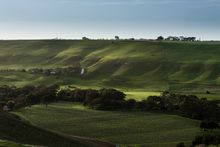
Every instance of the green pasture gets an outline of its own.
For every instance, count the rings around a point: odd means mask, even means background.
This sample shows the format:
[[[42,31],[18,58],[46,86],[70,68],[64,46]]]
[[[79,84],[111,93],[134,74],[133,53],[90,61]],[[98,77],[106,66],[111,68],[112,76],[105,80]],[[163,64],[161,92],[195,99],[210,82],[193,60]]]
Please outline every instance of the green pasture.
[[[21,86],[29,84],[58,84],[63,86],[68,85],[72,85],[82,87],[112,87],[122,89],[127,92],[138,91],[146,91],[150,92],[155,91],[162,91],[171,89],[175,91],[198,92],[201,94],[208,90],[215,92],[220,92],[219,88],[220,82],[220,42],[167,42],[145,41],[123,41],[101,40],[90,40],[86,41],[74,40],[24,40],[20,41],[0,41],[0,70],[13,69],[46,68],[68,67],[69,66],[79,65],[87,70],[83,77],[78,76],[62,77],[38,75],[33,75],[21,72],[0,72],[0,85],[14,85]],[[140,93],[136,95],[138,98],[142,97]],[[172,84],[173,82],[178,84]]]
[[[199,121],[193,120],[186,118],[181,117],[176,115],[145,112],[118,112],[98,111],[89,109],[80,104],[70,103],[55,103],[57,104],[52,104],[47,107],[43,105],[35,105],[30,108],[26,109],[20,109],[14,113],[31,123],[40,127],[64,133],[92,138],[96,138],[101,140],[108,141],[118,144],[128,145],[135,146],[156,146],[154,147],[165,146],[170,147],[174,146],[179,142],[184,142],[189,145],[198,132],[200,132],[199,125]]]

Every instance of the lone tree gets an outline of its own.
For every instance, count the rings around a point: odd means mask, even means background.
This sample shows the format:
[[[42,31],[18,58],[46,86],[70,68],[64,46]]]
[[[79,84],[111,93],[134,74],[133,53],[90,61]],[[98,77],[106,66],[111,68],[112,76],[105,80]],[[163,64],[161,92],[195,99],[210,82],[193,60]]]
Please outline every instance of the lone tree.
[[[159,36],[157,39],[157,41],[163,41],[164,39],[164,37],[163,36]]]
[[[82,37],[82,40],[90,40],[90,39],[86,37]]]
[[[119,36],[115,36],[115,40],[119,40],[120,39]]]

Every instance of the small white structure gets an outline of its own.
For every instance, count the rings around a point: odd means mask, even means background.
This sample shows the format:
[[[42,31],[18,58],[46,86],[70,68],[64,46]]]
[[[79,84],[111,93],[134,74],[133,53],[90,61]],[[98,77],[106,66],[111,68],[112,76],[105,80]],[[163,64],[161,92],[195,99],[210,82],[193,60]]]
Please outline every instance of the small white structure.
[[[85,74],[85,69],[83,67],[80,74],[83,75]]]
[[[3,105],[3,111],[7,111],[6,112],[10,111],[10,110],[6,104],[4,107]]]
[[[56,71],[51,71],[50,74],[52,75],[56,75],[57,74]]]

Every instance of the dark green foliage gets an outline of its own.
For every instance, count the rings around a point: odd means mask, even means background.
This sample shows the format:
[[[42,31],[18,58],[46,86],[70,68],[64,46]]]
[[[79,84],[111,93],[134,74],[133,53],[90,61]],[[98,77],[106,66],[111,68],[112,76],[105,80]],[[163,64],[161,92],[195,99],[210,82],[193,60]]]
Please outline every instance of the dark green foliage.
[[[19,108],[27,106],[30,106],[34,104],[43,103],[47,105],[47,104],[51,102],[55,102],[58,100],[57,93],[59,89],[59,86],[55,85],[49,86],[40,85],[42,86],[33,87],[35,86],[26,86],[22,88],[13,87],[5,86],[0,87],[0,92],[1,98],[0,100],[2,104],[1,105],[2,108],[5,104],[6,105],[12,110],[15,108]]]
[[[192,143],[192,145],[193,147],[201,144],[208,145],[219,145],[220,143],[220,131],[218,130],[217,130],[213,132],[204,132],[203,134],[196,136]]]
[[[14,110],[13,109],[15,105],[15,101],[11,100],[9,101],[8,101],[6,105],[7,105],[10,110]]]
[[[126,110],[131,110],[135,109],[137,104],[136,100],[132,99],[128,99],[130,100],[124,101],[123,108]]]
[[[219,121],[220,119],[220,109],[218,105],[218,101],[204,99],[200,99],[197,97],[193,95],[180,95],[169,93],[165,92],[167,93],[164,93],[160,96],[151,96],[147,99],[137,103],[137,108],[143,110],[155,110],[171,112],[175,112],[187,117],[195,119],[204,120],[212,120]]]
[[[0,87],[1,105],[7,105],[11,110],[22,107],[40,103],[47,105],[52,102],[56,102],[60,100],[67,101],[76,102],[80,102],[94,109],[105,110],[133,110],[150,111],[155,110],[157,111],[177,113],[183,116],[195,119],[210,121],[220,121],[220,113],[219,102],[214,100],[208,100],[204,98],[200,99],[196,96],[192,95],[185,95],[173,94],[168,92],[164,92],[161,96],[151,96],[141,102],[137,102],[133,99],[129,100],[125,100],[126,95],[122,92],[115,89],[102,89],[98,90],[90,89],[77,89],[72,90],[68,89],[64,89],[59,91],[59,86],[55,85],[49,86],[40,85],[42,86],[26,86],[22,88],[11,87],[5,86]]]
[[[211,92],[210,91],[206,91],[206,94],[211,94]]]
[[[84,104],[90,106],[92,108],[102,110],[113,110],[122,109],[123,107],[123,103],[125,102],[124,97],[125,99],[125,95],[124,93],[114,89],[101,89],[97,94],[98,97],[91,98],[87,98]]]
[[[219,124],[217,123],[219,122],[213,121],[202,121],[200,125],[200,128],[206,130],[211,130],[215,129],[220,128]]]
[[[66,89],[67,90],[63,90],[59,91],[57,95],[58,95],[59,99],[74,102],[81,102],[85,104],[83,105],[87,105],[90,107],[94,109],[107,110],[111,110],[122,109],[123,107],[125,95],[124,93],[114,89],[102,89],[98,90],[90,89],[76,89],[72,90]]]
[[[56,102],[60,100],[75,102],[79,102],[83,103],[88,106],[95,109],[108,110],[112,110],[121,109],[125,106],[126,108],[125,104],[128,104],[129,109],[131,109],[131,107],[135,107],[135,101],[133,100],[133,104],[129,103],[131,102],[125,103],[124,97],[125,99],[125,95],[124,93],[114,89],[102,89],[98,90],[88,89],[76,89],[72,90],[68,89],[63,90],[65,89],[59,91],[59,86],[55,85],[49,86],[40,85],[42,86],[26,86],[22,88],[10,87],[6,86],[2,87],[0,87],[0,94],[2,98],[1,102],[2,108],[5,104],[6,105],[11,109],[34,105],[35,104],[43,103],[47,106],[48,104],[52,102]]]
[[[161,41],[165,39],[164,38],[163,36],[159,36],[157,39],[157,41]]]

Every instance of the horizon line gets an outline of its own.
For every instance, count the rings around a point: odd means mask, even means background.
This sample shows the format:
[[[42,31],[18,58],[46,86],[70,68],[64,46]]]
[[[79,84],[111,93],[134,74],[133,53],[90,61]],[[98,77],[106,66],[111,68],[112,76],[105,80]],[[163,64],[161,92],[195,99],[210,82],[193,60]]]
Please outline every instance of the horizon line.
[[[104,40],[108,41],[160,41],[156,38],[152,39],[153,38],[121,38],[118,40],[117,40],[114,38],[87,38],[86,40],[82,38],[25,38],[11,39],[7,38],[9,39],[0,39],[0,41],[36,41],[34,40],[38,41],[42,40],[42,41],[46,40],[44,41],[54,40],[58,41],[67,40],[72,41],[70,40],[75,41],[73,40],[78,41],[100,41]],[[184,41],[178,40],[180,41],[165,40],[161,40],[160,42],[189,42],[220,42],[220,39],[205,39],[203,40],[188,41]],[[130,39],[135,39],[133,40]]]

